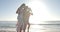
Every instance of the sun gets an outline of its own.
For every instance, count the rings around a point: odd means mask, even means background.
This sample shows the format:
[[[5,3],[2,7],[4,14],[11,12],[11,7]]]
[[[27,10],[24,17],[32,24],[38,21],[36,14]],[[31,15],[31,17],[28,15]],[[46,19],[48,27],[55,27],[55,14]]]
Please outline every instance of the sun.
[[[45,21],[49,18],[45,15],[49,15],[47,14],[48,12],[46,6],[42,1],[35,0],[30,2],[27,4],[32,10],[33,14],[33,15],[30,16],[29,22],[34,24],[38,24],[42,22],[40,21]]]

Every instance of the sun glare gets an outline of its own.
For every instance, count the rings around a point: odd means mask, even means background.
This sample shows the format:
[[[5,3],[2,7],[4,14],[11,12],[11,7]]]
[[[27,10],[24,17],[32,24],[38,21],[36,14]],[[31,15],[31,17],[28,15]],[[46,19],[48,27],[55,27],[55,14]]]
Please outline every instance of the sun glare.
[[[29,22],[31,23],[38,24],[42,21],[45,21],[47,11],[46,8],[45,4],[43,4],[43,2],[36,0],[37,1],[32,1],[27,4],[30,8],[31,7],[33,14],[30,18]]]
[[[27,5],[32,9],[33,15],[30,16],[29,22],[31,23],[38,24],[42,22],[43,23],[45,23],[41,21],[45,21],[54,20],[54,17],[52,16],[51,15],[49,12],[47,7],[44,3],[44,2],[38,0],[34,0],[34,1],[29,2]]]

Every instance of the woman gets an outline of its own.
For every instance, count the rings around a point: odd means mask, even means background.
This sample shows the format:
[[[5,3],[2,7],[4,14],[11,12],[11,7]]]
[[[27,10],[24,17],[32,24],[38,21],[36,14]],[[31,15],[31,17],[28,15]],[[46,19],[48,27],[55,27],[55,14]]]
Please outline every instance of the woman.
[[[17,27],[17,32],[22,32],[23,29],[23,32],[26,32],[24,30],[24,26],[23,17],[23,13],[25,5],[26,4],[22,4],[18,9],[16,12],[18,15],[17,20],[18,18]]]
[[[29,32],[30,24],[29,23],[29,19],[30,15],[34,15],[33,14],[31,10],[32,9],[27,6],[25,6],[23,15],[25,15],[23,17],[25,25],[25,29],[26,28],[28,24],[28,30],[27,31]]]

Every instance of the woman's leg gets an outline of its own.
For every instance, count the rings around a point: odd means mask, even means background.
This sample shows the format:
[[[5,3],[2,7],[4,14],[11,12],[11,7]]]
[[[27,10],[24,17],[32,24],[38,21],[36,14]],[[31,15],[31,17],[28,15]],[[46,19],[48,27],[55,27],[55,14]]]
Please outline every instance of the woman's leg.
[[[23,25],[23,29],[22,27],[23,32],[25,32],[27,25],[25,22]]]
[[[17,30],[17,32],[22,32],[22,25],[18,23]]]
[[[28,22],[27,26],[28,25],[27,29],[28,27],[27,32],[29,32],[30,24]]]
[[[25,32],[25,29],[22,31]]]
[[[22,32],[22,28],[20,28],[20,32]]]
[[[17,32],[21,32],[21,28],[19,27],[17,27]]]

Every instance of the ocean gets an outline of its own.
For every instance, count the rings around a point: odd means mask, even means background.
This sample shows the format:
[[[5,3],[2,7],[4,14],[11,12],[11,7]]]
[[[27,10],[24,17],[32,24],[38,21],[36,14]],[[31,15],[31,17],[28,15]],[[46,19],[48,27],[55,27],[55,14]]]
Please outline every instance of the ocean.
[[[60,32],[60,21],[43,21],[43,24],[42,22],[39,24],[34,24],[32,23],[30,27],[29,32]],[[0,32],[16,32],[16,21],[0,21]]]

